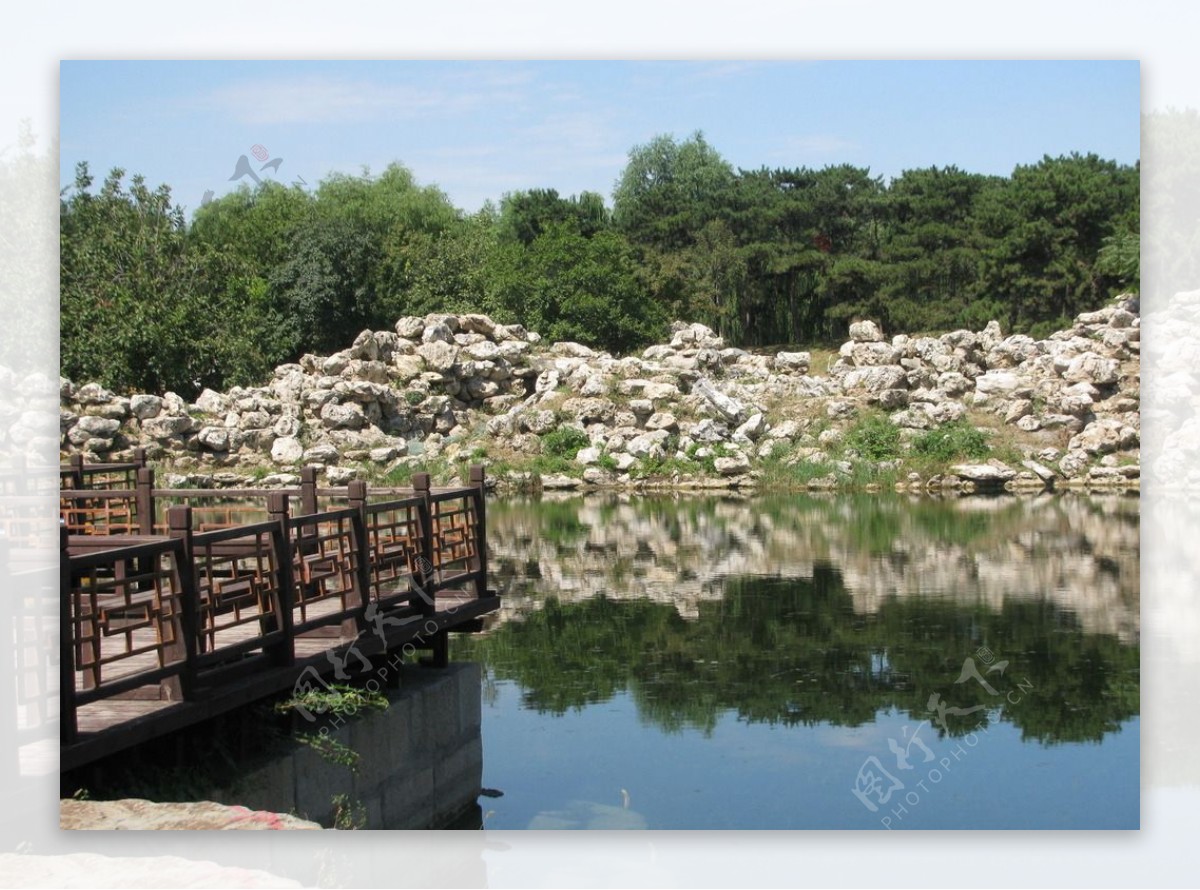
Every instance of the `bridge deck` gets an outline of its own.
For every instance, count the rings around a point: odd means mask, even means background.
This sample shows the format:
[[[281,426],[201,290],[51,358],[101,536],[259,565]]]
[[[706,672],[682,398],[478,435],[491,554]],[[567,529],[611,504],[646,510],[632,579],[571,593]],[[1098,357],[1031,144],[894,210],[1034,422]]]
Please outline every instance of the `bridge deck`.
[[[62,491],[60,610],[61,770],[68,770],[262,699],[339,682],[396,679],[403,659],[429,649],[433,665],[445,665],[448,633],[476,630],[481,617],[499,608],[499,596],[487,587],[486,520],[482,469],[472,468],[470,486],[433,490],[426,475],[415,476],[413,491],[403,497],[373,502],[361,481],[331,495],[349,505],[319,512],[312,471],[305,471],[307,512],[292,516],[286,494],[268,493],[265,521],[206,528],[186,505],[171,506],[160,523],[154,499],[173,493],[154,490],[151,469],[137,467],[138,489],[74,487]],[[76,468],[71,477],[87,478]]]

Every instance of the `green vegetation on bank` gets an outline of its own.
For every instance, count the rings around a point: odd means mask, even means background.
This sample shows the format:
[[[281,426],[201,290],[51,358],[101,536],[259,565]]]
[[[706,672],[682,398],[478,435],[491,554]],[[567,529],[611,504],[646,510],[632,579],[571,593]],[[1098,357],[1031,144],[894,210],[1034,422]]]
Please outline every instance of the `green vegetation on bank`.
[[[888,183],[856,166],[736,170],[698,133],[682,141],[663,135],[632,149],[609,206],[595,193],[562,198],[552,187],[516,192],[472,215],[456,209],[437,187],[421,185],[398,163],[375,175],[330,174],[312,192],[271,182],[234,192],[199,208],[189,223],[164,184],[152,190],[142,178],[114,169],[98,187],[85,163],[61,195],[61,372],[75,380],[94,380],[119,391],[180,392],[262,382],[276,366],[308,352],[327,353],[346,348],[362,328],[389,329],[400,316],[435,312],[483,312],[547,336],[625,353],[663,339],[669,319],[705,322],[736,346],[836,343],[856,316],[878,319],[886,330],[911,332],[982,326],[995,317],[1007,331],[1043,335],[1138,283],[1139,168],[1078,154],[1018,166],[1009,177],[976,175],[951,167],[908,170]]]

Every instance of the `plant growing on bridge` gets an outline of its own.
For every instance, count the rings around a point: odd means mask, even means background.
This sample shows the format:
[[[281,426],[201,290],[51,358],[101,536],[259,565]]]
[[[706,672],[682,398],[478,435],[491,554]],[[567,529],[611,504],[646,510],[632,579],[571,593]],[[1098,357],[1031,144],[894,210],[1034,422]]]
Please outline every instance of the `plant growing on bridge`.
[[[360,830],[366,828],[368,819],[365,806],[359,801],[353,800],[346,794],[339,794],[332,797],[333,811],[333,829],[338,830]]]
[[[302,708],[313,714],[331,714],[339,716],[354,716],[361,711],[374,710],[386,710],[389,706],[389,701],[384,693],[342,684],[332,684],[326,689],[307,690],[275,705],[278,713],[287,713]]]

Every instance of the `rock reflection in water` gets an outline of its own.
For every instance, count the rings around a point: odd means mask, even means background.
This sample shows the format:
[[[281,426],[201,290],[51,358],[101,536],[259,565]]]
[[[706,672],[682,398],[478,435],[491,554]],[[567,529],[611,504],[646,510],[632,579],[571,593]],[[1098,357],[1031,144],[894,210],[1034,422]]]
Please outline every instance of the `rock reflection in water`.
[[[525,706],[556,714],[630,693],[642,719],[668,730],[712,730],[724,713],[768,724],[857,726],[872,723],[880,710],[895,709],[926,720],[928,699],[935,691],[969,714],[948,719],[949,735],[964,734],[982,725],[993,702],[979,684],[954,685],[964,660],[983,646],[1010,663],[1012,682],[1025,681],[1038,691],[1002,714],[1026,738],[1048,744],[1097,741],[1139,712],[1138,519],[1136,499],[1067,497],[936,500],[885,496],[820,498],[793,496],[743,500],[586,498],[497,503],[488,510],[492,566],[508,594],[499,624],[467,645],[497,679],[519,681]]]
[[[1139,640],[1139,515],[1137,498],[1124,495],[938,498],[877,495],[823,497],[795,494],[753,498],[599,496],[497,501],[488,507],[492,571],[508,595],[503,606],[506,619],[537,607],[549,594],[571,603],[602,594],[621,600],[643,599],[672,604],[683,618],[696,618],[700,602],[721,600],[731,579],[749,576],[812,580],[818,566],[829,566],[839,575],[857,614],[871,614],[892,597],[936,597],[998,609],[1011,598],[1043,600],[1073,614],[1085,632],[1113,634],[1124,644]]]

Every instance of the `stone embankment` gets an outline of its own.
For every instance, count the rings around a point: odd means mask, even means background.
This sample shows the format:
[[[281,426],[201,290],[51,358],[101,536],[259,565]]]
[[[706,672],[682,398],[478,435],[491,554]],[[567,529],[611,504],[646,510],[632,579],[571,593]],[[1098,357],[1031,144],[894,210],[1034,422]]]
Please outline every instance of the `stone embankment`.
[[[749,486],[762,479],[766,466],[813,487],[831,487],[864,476],[856,471],[891,472],[899,487],[1135,485],[1139,477],[1140,317],[1137,297],[1125,297],[1043,340],[1003,333],[995,321],[979,332],[960,330],[937,336],[886,336],[871,320],[851,324],[849,341],[815,368],[809,352],[754,353],[731,347],[704,325],[675,323],[671,341],[621,359],[572,342],[545,343],[538,334],[476,314],[402,318],[391,331],[363,331],[349,348],[330,356],[305,355],[297,363],[281,365],[266,385],[202,392],[193,404],[173,393],[118,395],[95,384],[60,380],[60,448],[99,461],[125,460],[139,446],[164,470],[160,485],[295,485],[299,468],[315,464],[329,485],[356,479],[401,481],[417,467],[448,477],[467,461],[490,463],[492,477],[558,488],[636,485],[656,481],[683,486]],[[993,454],[916,474],[903,460],[911,442],[948,424],[986,429]],[[881,416],[899,430],[900,453],[882,461],[850,446],[856,425]]]

